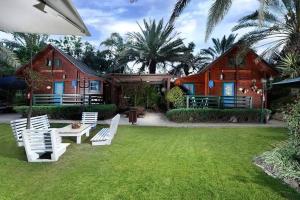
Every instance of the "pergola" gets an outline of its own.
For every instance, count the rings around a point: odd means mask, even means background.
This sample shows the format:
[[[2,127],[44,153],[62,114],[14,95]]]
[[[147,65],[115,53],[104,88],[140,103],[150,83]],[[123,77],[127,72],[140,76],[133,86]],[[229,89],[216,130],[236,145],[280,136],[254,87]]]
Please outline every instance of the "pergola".
[[[113,73],[111,74],[106,75],[106,79],[110,82],[110,97],[112,102],[114,103],[118,102],[118,98],[119,94],[118,88],[124,84],[137,84],[143,82],[145,82],[151,85],[161,85],[164,90],[167,91],[170,89],[172,79],[176,78],[172,75],[166,74],[125,74]]]

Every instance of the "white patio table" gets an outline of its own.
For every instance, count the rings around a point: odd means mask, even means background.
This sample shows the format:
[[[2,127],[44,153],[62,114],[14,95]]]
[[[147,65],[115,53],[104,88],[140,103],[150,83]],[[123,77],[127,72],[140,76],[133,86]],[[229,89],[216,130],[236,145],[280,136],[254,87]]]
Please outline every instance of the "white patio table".
[[[77,144],[81,144],[81,136],[84,135],[89,136],[89,133],[91,129],[91,125],[88,125],[82,124],[80,128],[76,129],[73,129],[71,124],[65,127],[61,128],[58,129],[58,130],[60,138],[61,137],[76,137],[76,142]]]

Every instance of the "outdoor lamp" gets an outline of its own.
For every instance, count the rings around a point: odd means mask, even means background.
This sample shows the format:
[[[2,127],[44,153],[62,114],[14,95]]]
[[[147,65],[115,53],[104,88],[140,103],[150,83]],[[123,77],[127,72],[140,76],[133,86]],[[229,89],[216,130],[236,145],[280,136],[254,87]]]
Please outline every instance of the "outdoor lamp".
[[[52,87],[48,85],[46,88],[46,89],[50,90],[51,88]]]
[[[264,78],[262,78],[261,81],[264,85],[265,84],[267,83],[267,80]]]
[[[223,69],[220,75],[220,80],[223,80],[224,78]]]

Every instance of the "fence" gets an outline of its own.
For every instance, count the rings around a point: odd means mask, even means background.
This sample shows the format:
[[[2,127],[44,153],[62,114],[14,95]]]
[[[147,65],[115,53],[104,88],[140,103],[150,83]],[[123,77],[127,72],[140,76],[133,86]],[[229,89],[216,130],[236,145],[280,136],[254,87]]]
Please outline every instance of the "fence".
[[[51,104],[64,105],[69,105],[84,104],[88,105],[95,104],[103,104],[104,102],[103,97],[102,95],[90,94],[83,96],[85,95],[77,94],[61,94],[63,95],[55,94],[35,94],[33,97],[33,104],[36,105],[47,105]]]
[[[189,95],[187,96],[186,97],[186,107],[189,108],[222,108],[220,109],[227,108],[252,108],[252,97],[248,96],[201,96]]]

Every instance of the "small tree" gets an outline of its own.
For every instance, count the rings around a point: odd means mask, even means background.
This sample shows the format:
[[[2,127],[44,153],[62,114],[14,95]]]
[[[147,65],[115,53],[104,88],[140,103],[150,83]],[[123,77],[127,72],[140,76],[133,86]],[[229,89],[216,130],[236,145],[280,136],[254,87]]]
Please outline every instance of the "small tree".
[[[34,91],[39,89],[47,83],[47,77],[42,76],[41,74],[34,70],[30,68],[26,68],[23,72],[23,76],[26,84],[28,88],[29,94],[29,107],[27,115],[27,129],[31,128],[30,127],[30,119],[32,114],[33,98]]]
[[[174,105],[175,108],[180,108],[184,106],[184,101],[185,99],[184,94],[180,87],[176,86],[171,89],[171,90],[167,92],[166,96],[166,100],[170,102]]]

